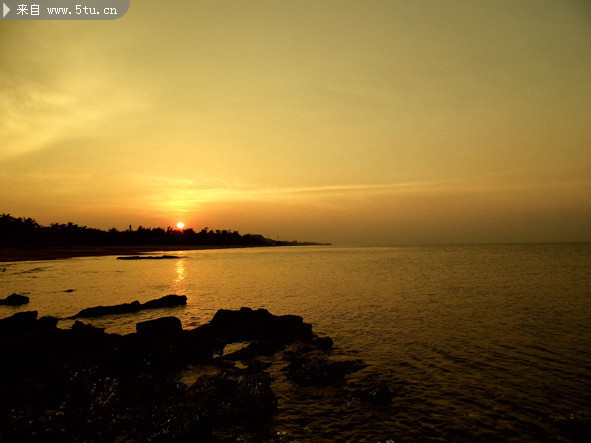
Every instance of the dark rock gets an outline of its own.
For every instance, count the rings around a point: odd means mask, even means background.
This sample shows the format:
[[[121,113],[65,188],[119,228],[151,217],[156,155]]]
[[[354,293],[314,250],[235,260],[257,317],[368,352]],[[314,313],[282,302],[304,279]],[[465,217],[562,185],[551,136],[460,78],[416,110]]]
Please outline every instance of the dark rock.
[[[21,295],[19,294],[13,293],[7,297],[3,299],[0,299],[0,305],[15,306],[20,306],[24,304],[28,304],[30,299],[26,296]]]
[[[255,359],[246,362],[248,371],[255,372],[261,372],[267,369],[271,366],[271,362],[263,362],[259,360]]]
[[[75,291],[76,290],[72,289],[67,289],[69,290],[65,290],[62,292],[71,293]]]
[[[136,330],[138,335],[144,337],[152,337],[157,338],[180,334],[182,331],[182,325],[180,319],[170,316],[168,317],[164,317],[157,319],[136,323]]]
[[[187,304],[187,297],[171,294],[163,297],[159,299],[151,300],[141,305],[141,309],[150,309],[170,307],[185,305]]]
[[[151,300],[143,304],[138,301],[133,301],[135,302],[109,306],[100,306],[83,309],[75,315],[71,317],[71,319],[80,318],[93,318],[107,315],[120,314],[134,313],[142,310],[186,305],[187,297],[170,294],[159,299]]]
[[[303,354],[300,352],[293,350],[286,350],[282,355],[283,360],[291,362],[292,361],[303,358]]]
[[[287,343],[296,340],[312,340],[314,336],[311,325],[303,322],[302,317],[293,315],[274,316],[265,309],[254,310],[242,307],[239,311],[219,310],[212,319],[209,326],[217,336],[230,341],[258,340],[262,341]]]
[[[267,415],[273,412],[277,405],[277,400],[271,388],[271,383],[272,377],[267,372],[249,373],[240,379],[238,386],[240,394],[238,401],[239,410],[234,412],[234,415],[237,411],[241,416],[252,416]]]
[[[13,316],[0,320],[0,335],[7,336],[46,333],[58,330],[57,329],[57,318],[49,316],[44,316],[37,320],[37,311],[28,311],[15,314]]]
[[[37,326],[37,311],[26,311],[17,313],[9,317],[0,320],[0,335],[12,335],[27,334],[36,332]]]
[[[272,355],[281,350],[285,348],[285,344],[281,343],[273,342],[266,342],[256,341],[249,344],[244,348],[230,354],[224,355],[223,359],[234,360],[250,360],[258,356],[265,355]]]
[[[53,331],[57,329],[57,325],[58,319],[52,316],[42,316],[37,322],[37,326],[40,332],[46,332]]]
[[[341,383],[346,375],[359,371],[367,366],[362,360],[331,361],[326,359],[312,359],[305,357],[293,359],[290,363],[284,370],[287,371],[289,378],[301,384],[316,384],[329,385]]]
[[[247,418],[259,418],[270,415],[276,408],[277,400],[270,387],[271,379],[269,374],[261,372],[246,374],[238,381],[222,376],[201,376],[194,384],[185,398],[200,401],[212,420],[219,421],[231,418],[243,420]]]
[[[323,351],[327,351],[333,347],[333,340],[329,337],[316,337],[312,342],[313,345],[318,349]]]
[[[141,305],[138,300],[134,302],[110,306],[98,306],[84,309],[79,312],[71,318],[93,318],[107,315],[131,313],[140,311]]]
[[[88,336],[92,336],[103,335],[105,330],[102,328],[96,327],[92,325],[83,323],[83,322],[77,320],[72,326],[72,330],[78,334],[80,334]]]
[[[140,408],[136,417],[127,421],[126,432],[129,427],[134,428],[131,434],[135,437],[133,440],[125,439],[121,441],[138,441],[171,442],[194,442],[209,441],[212,429],[212,423],[210,419],[202,414],[190,403],[165,402],[164,404],[156,404]]]

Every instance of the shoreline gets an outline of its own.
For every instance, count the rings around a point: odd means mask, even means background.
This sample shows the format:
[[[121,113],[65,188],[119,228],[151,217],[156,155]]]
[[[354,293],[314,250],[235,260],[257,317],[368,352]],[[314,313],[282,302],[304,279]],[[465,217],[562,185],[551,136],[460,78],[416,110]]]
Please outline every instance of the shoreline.
[[[104,256],[113,255],[135,255],[148,252],[165,251],[175,251],[198,250],[221,249],[253,247],[269,247],[267,246],[220,245],[205,246],[201,245],[147,245],[131,246],[124,245],[122,246],[84,246],[62,247],[51,247],[43,249],[34,249],[0,248],[0,262],[13,262],[64,259],[78,257]]]

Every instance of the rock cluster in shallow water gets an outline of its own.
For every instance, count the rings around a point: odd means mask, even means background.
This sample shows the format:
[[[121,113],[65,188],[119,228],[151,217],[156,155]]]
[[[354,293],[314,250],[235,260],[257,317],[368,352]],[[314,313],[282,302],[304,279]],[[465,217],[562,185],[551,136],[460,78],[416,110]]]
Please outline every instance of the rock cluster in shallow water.
[[[258,358],[283,352],[284,371],[292,382],[304,384],[340,384],[346,375],[366,367],[361,360],[332,361],[326,352],[332,347],[332,339],[317,337],[301,317],[293,315],[276,316],[263,309],[243,308],[237,311],[219,310],[209,324],[190,330],[183,330],[177,317],[165,317],[136,324],[136,333],[124,335],[108,334],[102,329],[78,321],[68,330],[56,328],[57,319],[50,317],[37,318],[36,311],[22,312],[0,321],[0,350],[6,362],[0,366],[0,426],[6,440],[22,440],[25,434],[35,441],[77,441],[150,440],[163,441],[206,438],[216,428],[238,425],[246,421],[260,430],[266,429],[266,420],[276,411],[277,399],[271,388],[272,377],[266,370],[269,364]],[[179,375],[188,368],[211,368],[210,373],[199,376],[190,383],[179,382]],[[226,345],[237,342],[247,342],[241,350],[219,356]],[[283,350],[297,343],[296,350]]]

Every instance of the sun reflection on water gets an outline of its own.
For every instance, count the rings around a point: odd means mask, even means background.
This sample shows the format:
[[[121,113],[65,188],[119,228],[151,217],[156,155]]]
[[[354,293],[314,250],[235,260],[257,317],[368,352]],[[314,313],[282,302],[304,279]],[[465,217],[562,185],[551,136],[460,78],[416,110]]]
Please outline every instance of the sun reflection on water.
[[[176,277],[171,286],[175,294],[180,295],[185,295],[186,291],[186,285],[185,278],[186,274],[185,263],[185,259],[183,258],[177,260],[175,265]]]

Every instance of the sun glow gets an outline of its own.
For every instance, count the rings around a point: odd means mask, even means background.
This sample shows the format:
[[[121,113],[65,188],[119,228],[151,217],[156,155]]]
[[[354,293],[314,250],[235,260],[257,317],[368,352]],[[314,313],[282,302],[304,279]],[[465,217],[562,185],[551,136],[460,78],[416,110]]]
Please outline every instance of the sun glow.
[[[185,225],[184,224],[183,222],[179,222],[178,221],[177,226],[179,229],[183,229]]]

